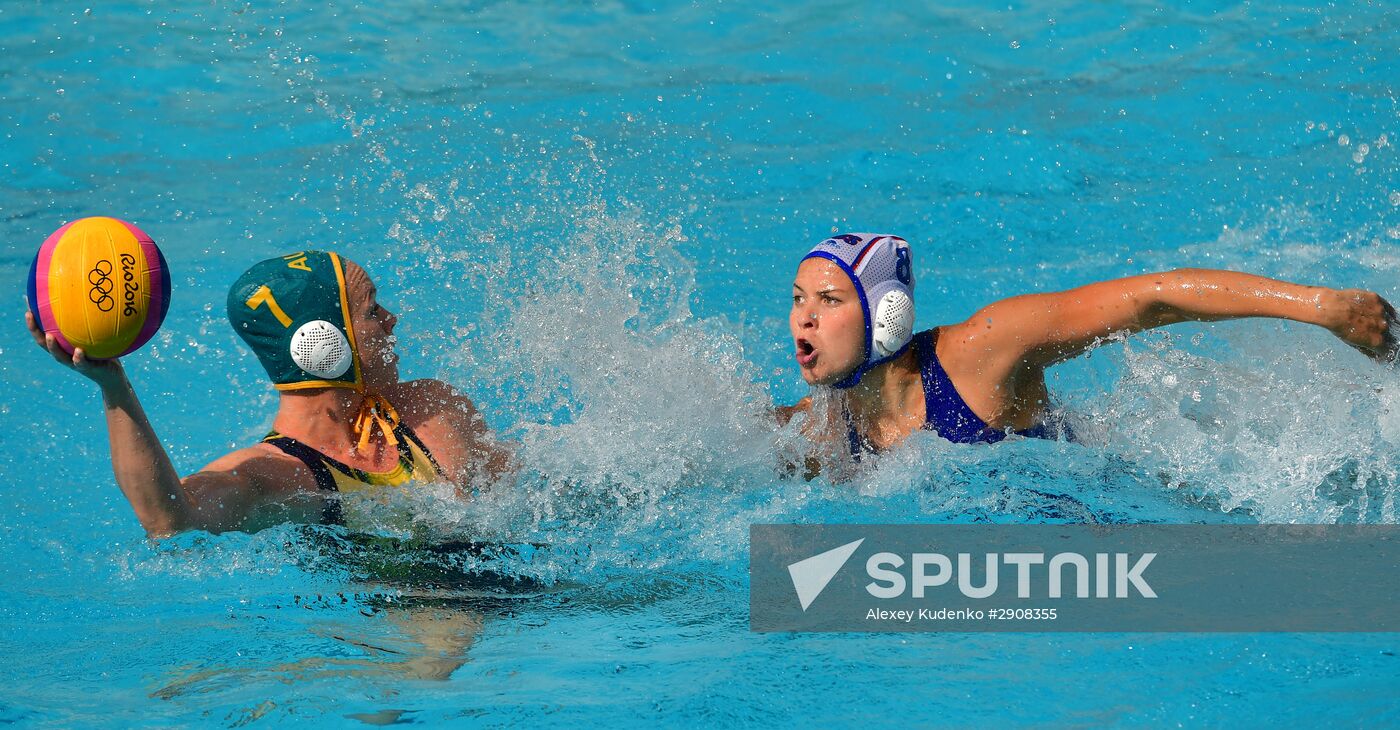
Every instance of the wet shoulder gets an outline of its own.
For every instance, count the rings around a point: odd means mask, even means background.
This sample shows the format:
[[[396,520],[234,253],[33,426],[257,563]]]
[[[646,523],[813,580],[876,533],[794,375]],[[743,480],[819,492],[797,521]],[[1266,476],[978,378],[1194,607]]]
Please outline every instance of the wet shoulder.
[[[398,411],[401,420],[412,428],[442,417],[457,417],[468,416],[475,412],[470,400],[446,382],[434,379],[421,379],[398,383],[383,394]]]
[[[275,493],[305,491],[315,491],[315,478],[302,460],[268,443],[262,442],[228,453],[210,463],[185,479],[205,477],[212,475],[227,475],[234,477],[264,493]]]
[[[974,318],[955,324],[942,325],[929,330],[937,357],[944,370],[955,383],[960,379],[979,379],[988,373],[989,365],[999,360],[990,339],[986,335],[990,325],[974,316]]]
[[[806,414],[810,412],[812,404],[812,398],[808,395],[795,404],[790,406],[780,406],[776,407],[775,412],[778,422],[782,426],[786,426],[797,414]]]
[[[1018,365],[1018,359],[997,344],[994,338],[985,336],[991,324],[975,316],[967,321],[937,328],[936,352],[940,365],[953,388],[975,415],[994,428],[1026,429],[1038,422],[1047,396],[1041,371],[1026,373]]]

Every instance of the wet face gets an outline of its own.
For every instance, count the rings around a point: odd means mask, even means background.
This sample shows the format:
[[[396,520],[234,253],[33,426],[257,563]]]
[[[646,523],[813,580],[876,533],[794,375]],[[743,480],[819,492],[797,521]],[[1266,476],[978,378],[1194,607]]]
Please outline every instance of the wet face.
[[[790,316],[790,329],[795,342],[795,355],[803,380],[812,385],[828,385],[839,382],[863,363],[865,356],[865,326],[862,308],[853,282],[837,265],[827,259],[809,258],[801,263],[793,284],[793,301]]]
[[[393,331],[397,321],[396,316],[380,304],[377,298],[377,289],[365,271],[353,262],[345,261],[344,266],[351,319],[361,364],[362,376],[367,386],[378,389],[386,388],[399,382],[398,357],[394,350],[395,342]]]

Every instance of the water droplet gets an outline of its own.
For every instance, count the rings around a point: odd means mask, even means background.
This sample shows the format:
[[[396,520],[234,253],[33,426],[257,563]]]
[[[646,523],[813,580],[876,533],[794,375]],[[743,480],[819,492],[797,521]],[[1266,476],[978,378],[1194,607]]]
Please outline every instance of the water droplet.
[[[1343,134],[1338,137],[1338,142],[1339,146],[1349,146],[1350,142],[1349,135]]]
[[[1388,200],[1392,206],[1400,206],[1400,191],[1392,191],[1389,195]]]
[[[1019,49],[1021,43],[1017,40],[1013,40],[1010,44],[1010,48],[1015,49]]]

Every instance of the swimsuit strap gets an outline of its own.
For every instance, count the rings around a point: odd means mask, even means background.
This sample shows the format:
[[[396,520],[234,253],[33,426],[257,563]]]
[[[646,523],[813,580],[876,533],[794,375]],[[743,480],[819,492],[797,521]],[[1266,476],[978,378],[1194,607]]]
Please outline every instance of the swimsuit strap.
[[[919,363],[926,410],[926,421],[922,428],[933,431],[949,441],[956,443],[992,443],[1004,440],[1004,432],[989,428],[985,422],[975,414],[957,392],[936,355],[938,328],[917,334],[910,343]],[[855,426],[849,409],[843,405],[843,416],[846,422],[851,455],[858,462],[864,449],[862,440]]]
[[[410,442],[420,451],[432,467],[435,474],[442,478],[444,472],[429,449],[407,424],[401,422],[395,427],[394,432],[400,439],[401,443],[405,441]],[[409,462],[411,466],[412,459],[410,453]],[[401,449],[401,459],[405,450]]]
[[[303,462],[311,472],[315,480],[318,490],[333,493],[338,491],[325,455],[320,452],[285,435],[272,431],[261,441],[279,449]],[[322,523],[329,525],[343,525],[343,517],[338,499],[331,498],[323,500]]]
[[[935,354],[939,328],[919,333],[913,341],[920,364],[921,378],[924,391],[926,411],[925,429],[934,431],[944,438],[955,443],[992,443],[1004,440],[1006,433],[990,427],[974,413],[957,391]]]
[[[847,404],[843,400],[842,405],[842,416],[847,428],[847,435],[849,450],[853,461],[857,463],[861,462],[861,456],[864,449],[863,441],[855,426],[853,417]]]

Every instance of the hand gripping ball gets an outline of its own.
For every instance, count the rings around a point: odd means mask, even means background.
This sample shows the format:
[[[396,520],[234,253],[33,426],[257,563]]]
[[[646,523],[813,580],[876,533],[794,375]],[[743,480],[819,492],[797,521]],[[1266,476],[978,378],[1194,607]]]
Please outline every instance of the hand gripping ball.
[[[54,232],[42,245],[30,269],[27,291],[28,304],[42,330],[53,335],[67,353],[81,347],[89,358],[104,359],[122,356],[144,345],[162,324],[169,306],[170,278],[163,256],[150,237],[131,223],[108,217],[90,217],[71,222]]]

